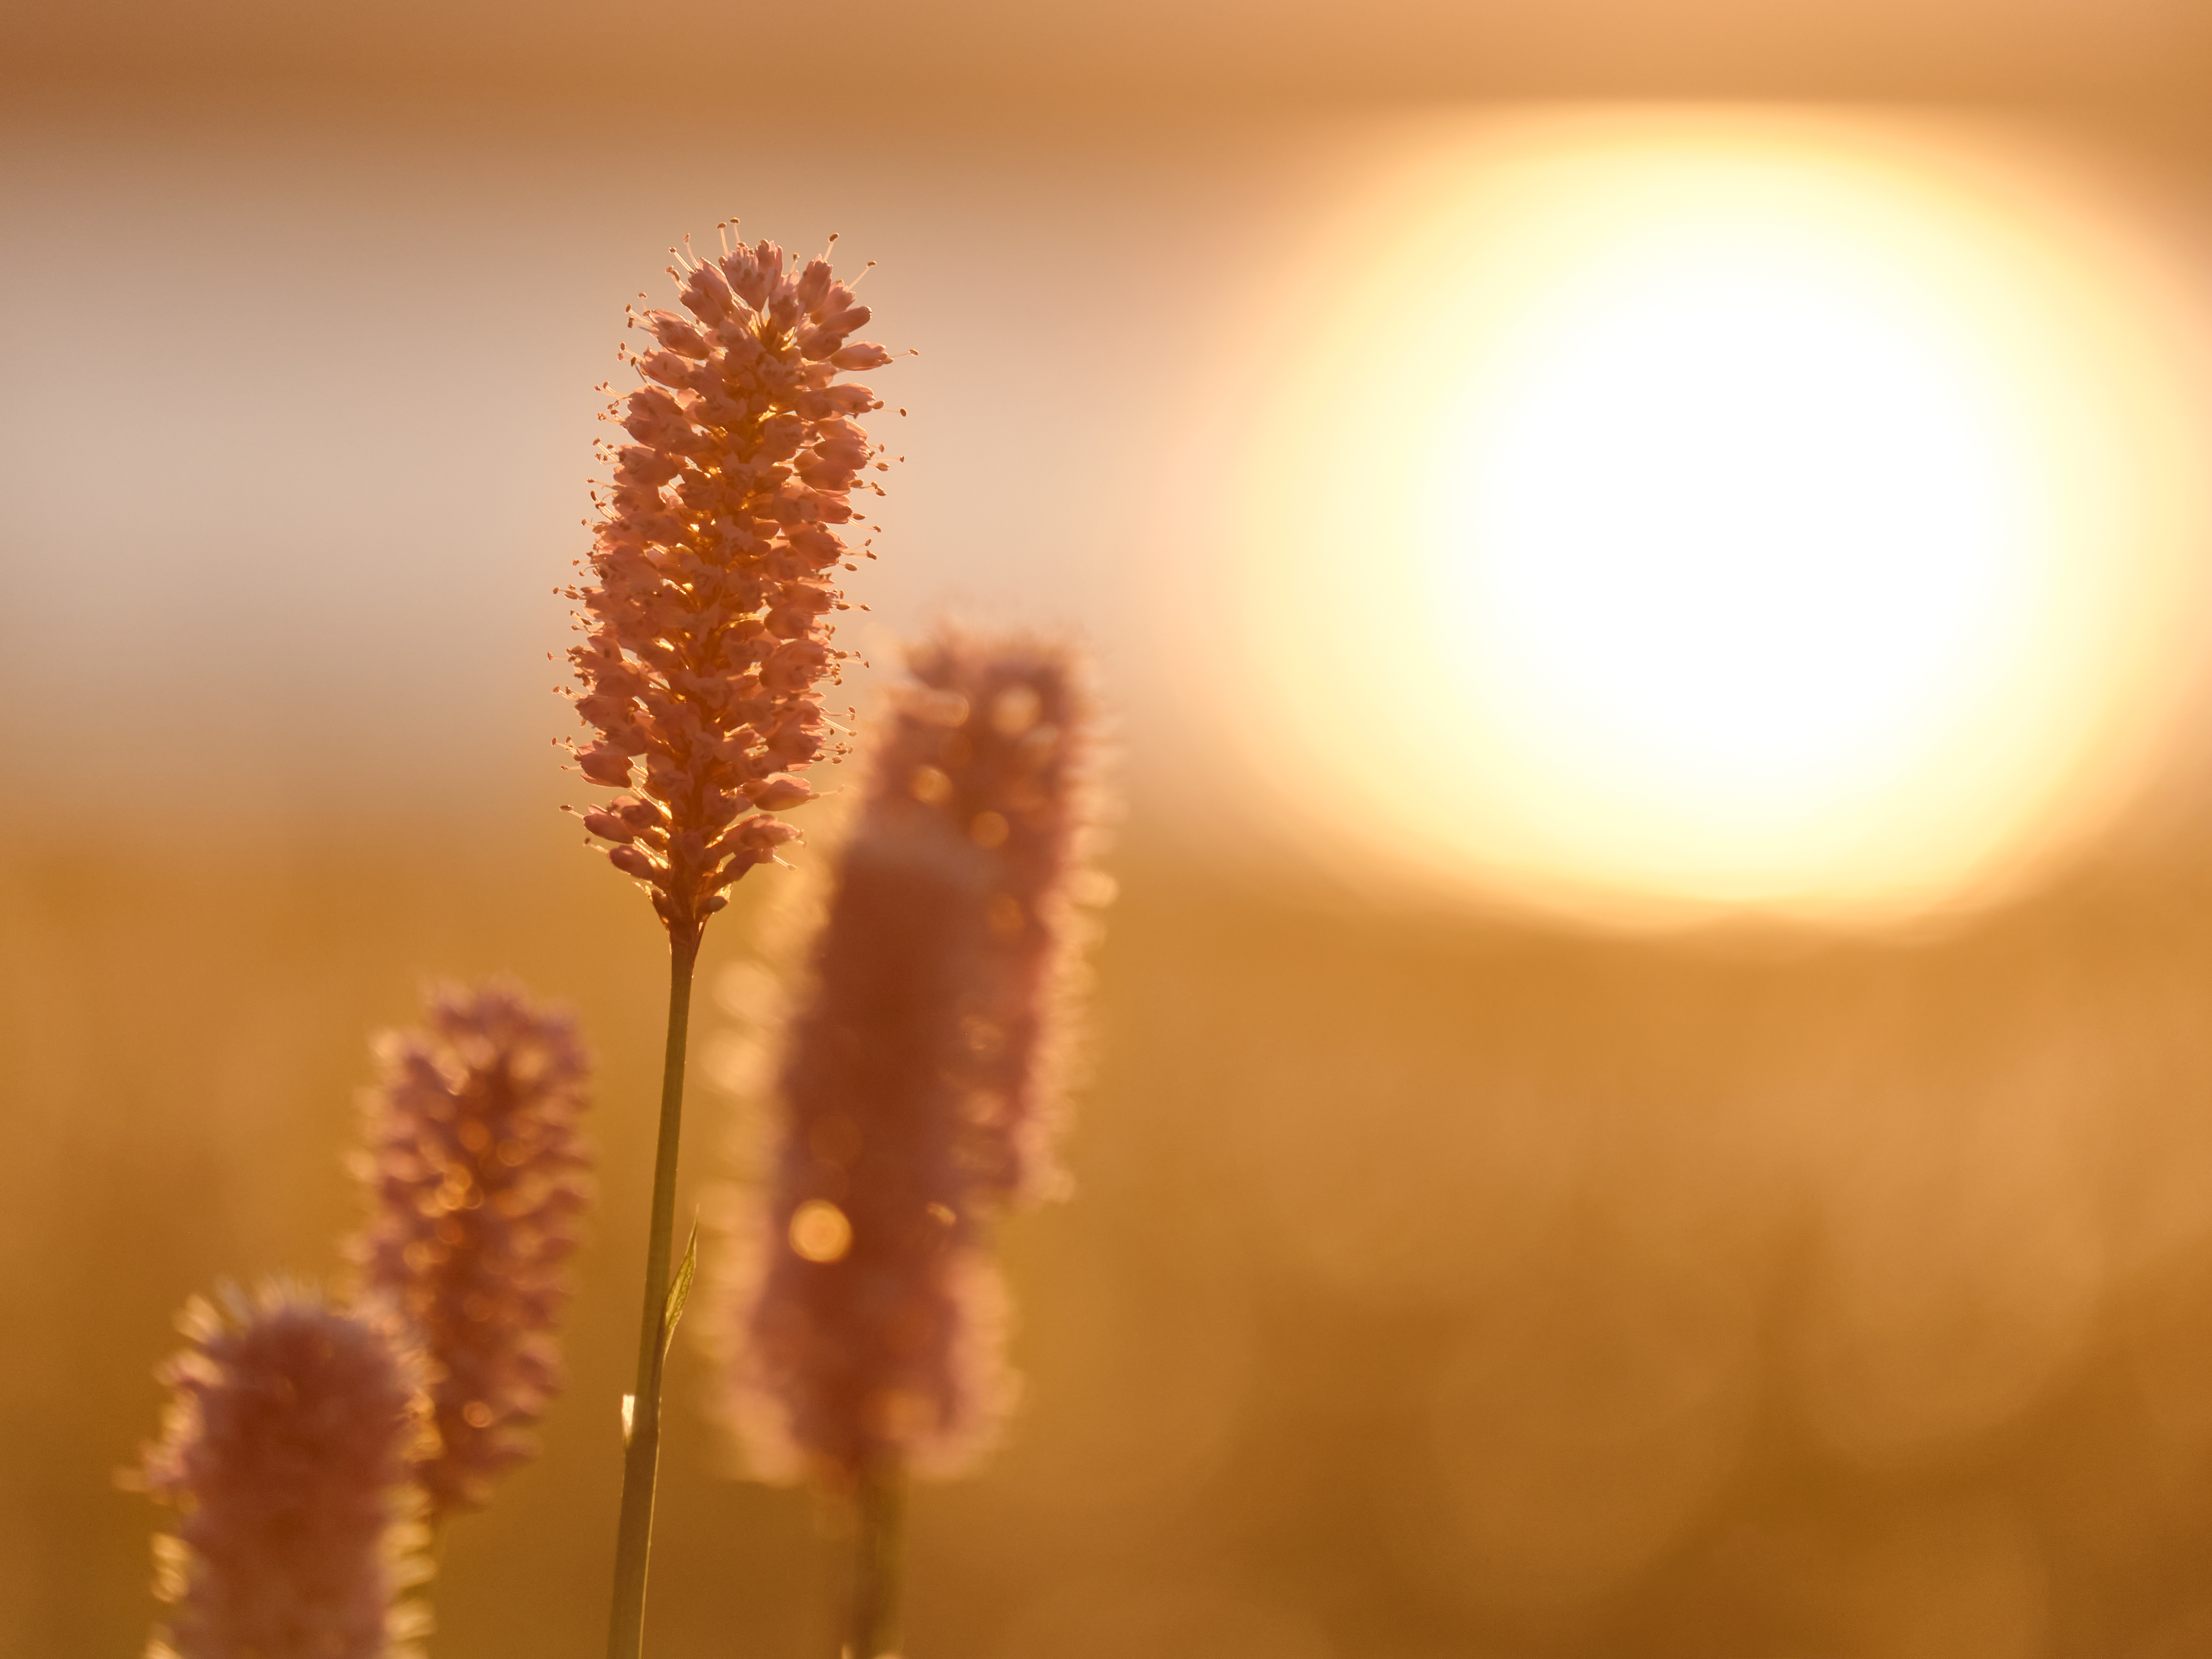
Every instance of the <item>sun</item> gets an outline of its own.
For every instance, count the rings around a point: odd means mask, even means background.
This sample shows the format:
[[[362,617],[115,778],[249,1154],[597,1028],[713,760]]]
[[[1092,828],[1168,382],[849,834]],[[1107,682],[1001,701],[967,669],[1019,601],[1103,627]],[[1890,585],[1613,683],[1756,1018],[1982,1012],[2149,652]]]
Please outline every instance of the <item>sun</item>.
[[[2187,369],[2201,337],[2116,234],[1974,151],[1868,126],[1764,118],[1622,116],[1510,122],[1429,158],[1371,197],[1353,237],[1383,248],[1323,304],[1298,298],[1286,310],[1315,320],[1262,427],[1244,497],[1250,664],[1273,692],[1274,765],[1299,789],[1347,754],[1361,756],[1363,834],[1427,867],[1498,890],[1584,905],[1893,915],[1989,886],[2123,798],[2187,672],[2184,632],[2207,514],[2201,483],[2207,425]]]

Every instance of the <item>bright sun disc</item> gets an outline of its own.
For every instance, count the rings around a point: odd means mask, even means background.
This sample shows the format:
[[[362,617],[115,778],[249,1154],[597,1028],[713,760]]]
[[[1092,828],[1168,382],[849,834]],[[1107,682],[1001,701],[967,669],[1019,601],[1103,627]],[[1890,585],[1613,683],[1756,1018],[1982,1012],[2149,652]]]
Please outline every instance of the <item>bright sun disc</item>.
[[[1884,134],[1781,120],[1583,118],[1497,127],[1380,193],[1358,246],[1387,217],[1396,245],[1310,316],[1331,319],[1276,402],[1249,495],[1255,653],[1288,720],[1278,760],[1294,785],[1349,753],[1370,763],[1369,833],[1433,869],[1565,902],[1894,914],[1989,883],[2122,796],[2183,676],[2178,640],[2206,514],[2191,457],[2207,440],[2181,359],[2195,337],[2117,241],[1989,165]]]

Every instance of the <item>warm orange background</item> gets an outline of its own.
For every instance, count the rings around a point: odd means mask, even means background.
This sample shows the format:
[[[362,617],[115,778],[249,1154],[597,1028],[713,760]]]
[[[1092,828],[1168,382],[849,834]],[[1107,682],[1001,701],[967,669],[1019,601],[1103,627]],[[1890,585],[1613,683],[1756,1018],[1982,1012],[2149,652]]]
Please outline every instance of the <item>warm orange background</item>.
[[[674,7],[74,6],[1,18],[0,455],[7,479],[0,656],[11,801],[0,823],[0,1105],[11,1198],[0,1207],[0,1652],[85,1656],[134,1651],[149,1624],[149,1504],[111,1482],[154,1425],[174,1308],[226,1275],[330,1272],[352,1201],[340,1166],[370,1030],[407,1019],[421,978],[509,969],[579,1007],[598,1054],[605,1185],[545,1458],[450,1537],[438,1594],[443,1659],[599,1652],[659,1037],[659,943],[641,899],[575,846],[549,693],[597,400],[629,295],[661,290],[657,249],[727,213],[805,249],[842,230],[891,343],[922,348],[882,382],[907,417],[884,562],[854,580],[883,637],[943,611],[1085,629],[1122,715],[1130,800],[1095,1010],[1100,1061],[1070,1152],[1079,1197],[1009,1231],[1029,1398],[1009,1449],[979,1477],[915,1504],[909,1650],[979,1659],[2193,1659],[2212,1635],[2212,811],[2187,787],[2005,909],[1874,940],[1752,926],[1641,937],[1470,910],[1353,873],[1249,859],[1240,840],[1237,699],[1152,623],[1189,597],[1159,474],[1192,477],[1186,367],[1274,267],[1311,202],[1413,100],[1656,95],[1900,100],[2028,126],[2125,180],[2187,251],[2212,200],[2212,9],[2186,3],[1445,5]],[[660,1656],[821,1652],[824,1562],[805,1498],[723,1479],[696,1353],[677,1370],[651,1624]],[[708,999],[689,1172],[707,1183],[736,1109],[713,1081],[728,1020]],[[708,981],[745,948],[753,892],[710,934]]]

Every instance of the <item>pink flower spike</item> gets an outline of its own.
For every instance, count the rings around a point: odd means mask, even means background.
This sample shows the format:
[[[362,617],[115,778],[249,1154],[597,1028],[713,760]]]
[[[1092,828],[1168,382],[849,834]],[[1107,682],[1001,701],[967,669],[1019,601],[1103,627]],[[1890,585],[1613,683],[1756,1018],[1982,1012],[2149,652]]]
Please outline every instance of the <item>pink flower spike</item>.
[[[1015,1203],[1042,1195],[1058,1184],[1050,1146],[1066,975],[1079,930],[1069,896],[1089,822],[1085,705],[1066,652],[1027,641],[983,642],[947,634],[913,655],[917,683],[901,697],[872,765],[860,819],[839,860],[829,915],[812,950],[811,994],[788,1030],[780,1078],[781,1149],[746,1280],[737,1288],[730,1411],[755,1468],[770,1476],[813,1471],[838,1489],[856,1490],[895,1472],[956,1473],[994,1437],[1013,1393],[1001,1352],[1004,1295],[987,1247],[989,1224]]]
[[[571,1020],[532,1006],[517,986],[495,983],[476,991],[448,987],[428,998],[425,1030],[388,1034],[378,1042],[382,1080],[367,1099],[367,1147],[356,1162],[372,1206],[366,1231],[349,1245],[368,1294],[388,1302],[420,1335],[440,1449],[419,1472],[434,1521],[483,1504],[497,1478],[536,1453],[532,1431],[562,1381],[555,1332],[569,1293],[567,1267],[590,1196],[589,1158],[578,1130],[587,1067]]]
[[[1053,1195],[1064,1182],[1053,1149],[1061,1123],[1066,988],[1085,929],[1077,912],[1097,816],[1088,699],[1076,659],[1068,650],[1032,640],[981,641],[946,630],[912,651],[908,665],[916,684],[902,702],[872,776],[865,811],[872,818],[933,828],[988,853],[993,886],[985,901],[986,971],[968,1014],[961,1076],[969,1092],[964,1161],[978,1189],[992,1205],[1022,1204]]]
[[[981,855],[955,841],[872,835],[864,828],[843,852],[831,915],[815,951],[816,998],[793,1030],[782,1073],[784,1141],[766,1216],[764,1273],[744,1330],[737,1412],[757,1468],[785,1475],[811,1468],[838,1489],[853,1490],[870,1470],[916,1465],[949,1473],[995,1429],[1008,1396],[988,1316],[999,1294],[957,1157],[962,1093],[955,1076],[963,996],[979,967],[988,875]]]
[[[841,371],[889,362],[882,348],[845,342],[870,317],[819,258],[793,274],[781,249],[764,242],[675,272],[688,318],[659,309],[633,318],[655,346],[630,358],[645,382],[608,413],[634,441],[605,449],[617,471],[590,562],[594,580],[568,593],[585,607],[587,640],[568,653],[582,687],[576,711],[598,736],[574,750],[580,771],[592,783],[638,791],[664,813],[609,849],[611,862],[646,886],[673,940],[691,946],[725,890],[759,859],[717,838],[748,803],[774,812],[802,804],[812,793],[788,776],[835,750],[823,735],[821,686],[836,679],[842,660],[826,618],[842,601],[829,574],[849,551],[833,527],[853,519],[849,494],[878,450],[850,418],[881,406],[866,386],[836,381]],[[641,787],[630,757],[644,757]]]
[[[157,1589],[175,1610],[149,1653],[152,1659],[405,1659],[428,1620],[399,1593],[428,1577],[411,1470],[428,1431],[421,1413],[421,1359],[393,1322],[377,1314],[336,1311],[307,1289],[272,1285],[251,1299],[230,1291],[221,1310],[195,1298],[181,1322],[191,1344],[160,1372],[175,1392],[161,1440],[146,1450],[145,1486],[183,1512],[174,1535],[157,1540]]]

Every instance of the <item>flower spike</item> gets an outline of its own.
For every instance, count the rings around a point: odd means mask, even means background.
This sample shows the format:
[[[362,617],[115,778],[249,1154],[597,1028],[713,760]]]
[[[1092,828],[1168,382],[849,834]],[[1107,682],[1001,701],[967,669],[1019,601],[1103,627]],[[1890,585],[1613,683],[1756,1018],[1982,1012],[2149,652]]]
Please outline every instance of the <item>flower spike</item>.
[[[516,986],[495,983],[477,990],[441,988],[428,999],[426,1030],[387,1034],[378,1044],[383,1080],[367,1100],[368,1148],[356,1162],[373,1211],[365,1232],[350,1245],[368,1293],[392,1305],[419,1335],[426,1354],[439,1450],[419,1471],[434,1521],[483,1504],[495,1479],[536,1453],[531,1431],[562,1380],[554,1333],[570,1291],[566,1269],[589,1198],[588,1156],[577,1128],[587,1066],[571,1019],[533,1007]]]
[[[840,858],[829,915],[813,947],[811,995],[788,1030],[780,1079],[781,1144],[746,1283],[738,1287],[730,1413],[756,1468],[768,1475],[814,1472],[837,1490],[863,1491],[902,1471],[956,1473],[993,1438],[1013,1393],[1001,1353],[1004,1297],[988,1248],[990,1224],[1013,1206],[1055,1191],[1056,1066],[1079,922],[1073,894],[1091,818],[1086,704],[1066,653],[1028,641],[983,641],[947,633],[919,649],[872,769],[861,817]]]
[[[657,308],[631,317],[653,344],[626,355],[645,382],[610,410],[631,441],[604,447],[615,477],[590,559],[595,582],[567,592],[586,608],[585,640],[568,653],[579,679],[578,714],[598,735],[575,756],[587,780],[628,793],[583,816],[586,829],[610,843],[610,861],[647,887],[672,938],[694,939],[732,882],[797,833],[775,816],[811,797],[802,774],[829,748],[819,689],[840,671],[828,615],[844,605],[832,574],[850,551],[836,528],[855,520],[849,495],[877,452],[856,419],[881,406],[868,387],[838,378],[889,362],[884,347],[850,340],[872,315],[821,257],[793,271],[781,248],[765,241],[671,267],[686,315]]]
[[[259,1659],[313,1655],[319,1659],[410,1659],[428,1620],[399,1593],[428,1576],[411,1471],[428,1431],[420,1410],[421,1360],[396,1323],[374,1313],[337,1311],[307,1289],[275,1285],[252,1298],[229,1291],[221,1309],[195,1298],[181,1322],[191,1345],[161,1370],[175,1393],[161,1441],[146,1449],[145,1487],[183,1511],[174,1534],[157,1540],[158,1591],[174,1608],[149,1659]]]

